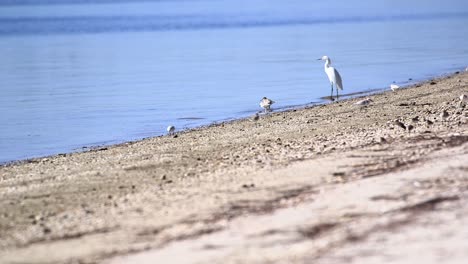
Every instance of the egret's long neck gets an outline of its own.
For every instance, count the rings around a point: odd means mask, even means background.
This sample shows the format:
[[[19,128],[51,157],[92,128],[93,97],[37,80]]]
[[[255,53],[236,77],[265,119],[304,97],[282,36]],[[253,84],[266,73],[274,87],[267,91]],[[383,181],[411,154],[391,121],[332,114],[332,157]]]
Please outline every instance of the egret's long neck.
[[[329,58],[328,57],[325,63],[324,68],[328,68],[330,66],[331,62]]]

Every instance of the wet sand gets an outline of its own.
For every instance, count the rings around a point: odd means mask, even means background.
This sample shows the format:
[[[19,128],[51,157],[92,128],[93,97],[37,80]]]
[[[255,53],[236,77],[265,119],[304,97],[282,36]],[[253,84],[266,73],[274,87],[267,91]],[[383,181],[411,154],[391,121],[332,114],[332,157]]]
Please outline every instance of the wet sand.
[[[167,136],[98,149],[82,153],[64,154],[0,167],[0,263],[152,263],[156,260],[168,263],[308,263],[312,260],[316,263],[412,263],[421,259],[429,263],[462,263],[468,256],[462,245],[467,243],[468,206],[468,106],[459,105],[459,95],[468,92],[468,73],[461,73],[406,88],[370,96],[375,102],[365,108],[354,105],[358,98],[329,104],[264,115],[257,121],[247,119],[224,123]],[[401,128],[395,120],[414,128],[409,131]],[[444,110],[449,116],[442,117]]]

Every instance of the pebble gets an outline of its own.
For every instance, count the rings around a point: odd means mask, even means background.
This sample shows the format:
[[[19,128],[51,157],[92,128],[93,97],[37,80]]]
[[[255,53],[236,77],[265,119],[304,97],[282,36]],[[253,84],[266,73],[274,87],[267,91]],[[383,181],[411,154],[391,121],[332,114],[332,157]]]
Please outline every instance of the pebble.
[[[94,211],[89,209],[85,209],[85,213],[88,214],[94,214]]]
[[[44,234],[47,234],[51,232],[51,229],[47,227],[44,227],[43,230]]]
[[[406,130],[406,126],[400,121],[399,120],[395,120],[394,123],[396,125],[400,127],[401,128]]]
[[[252,121],[258,121],[259,119],[259,114],[257,113],[253,116]]]
[[[252,183],[253,184],[244,184],[243,183],[242,188],[252,188],[256,186]]]
[[[337,177],[341,177],[345,176],[345,173],[343,172],[334,172],[333,171],[332,176]]]

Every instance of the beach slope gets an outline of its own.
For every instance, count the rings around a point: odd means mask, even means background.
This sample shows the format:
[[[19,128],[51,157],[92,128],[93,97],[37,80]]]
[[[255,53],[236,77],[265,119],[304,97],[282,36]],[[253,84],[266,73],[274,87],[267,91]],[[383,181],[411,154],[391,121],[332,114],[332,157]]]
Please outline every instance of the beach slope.
[[[465,263],[468,253],[464,247],[468,242],[468,107],[460,103],[459,96],[468,92],[468,73],[459,73],[418,84],[407,88],[371,95],[373,102],[365,107],[354,104],[361,99],[351,99],[329,104],[263,115],[256,121],[249,119],[227,122],[180,133],[96,149],[80,153],[65,154],[0,166],[0,263],[156,263],[234,263],[346,263],[413,263],[422,259],[426,263]]]

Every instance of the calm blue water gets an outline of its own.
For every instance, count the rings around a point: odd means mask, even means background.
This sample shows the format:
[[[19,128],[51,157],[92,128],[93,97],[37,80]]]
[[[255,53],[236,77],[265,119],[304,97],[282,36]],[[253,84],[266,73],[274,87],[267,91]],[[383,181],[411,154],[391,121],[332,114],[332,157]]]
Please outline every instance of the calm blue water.
[[[410,78],[418,80],[460,69],[468,66],[468,0],[321,1],[299,0],[288,1],[270,0],[156,0],[152,1],[30,0],[0,0],[0,162],[15,160],[77,150],[83,147],[114,143],[164,134],[166,126],[172,123],[179,129],[206,124],[216,121],[247,116],[259,111],[258,102],[265,95],[277,101],[275,109],[321,101],[321,97],[329,95],[329,85],[321,63],[315,59],[328,54],[343,77],[345,92],[350,93],[386,87],[393,81],[404,85]]]

